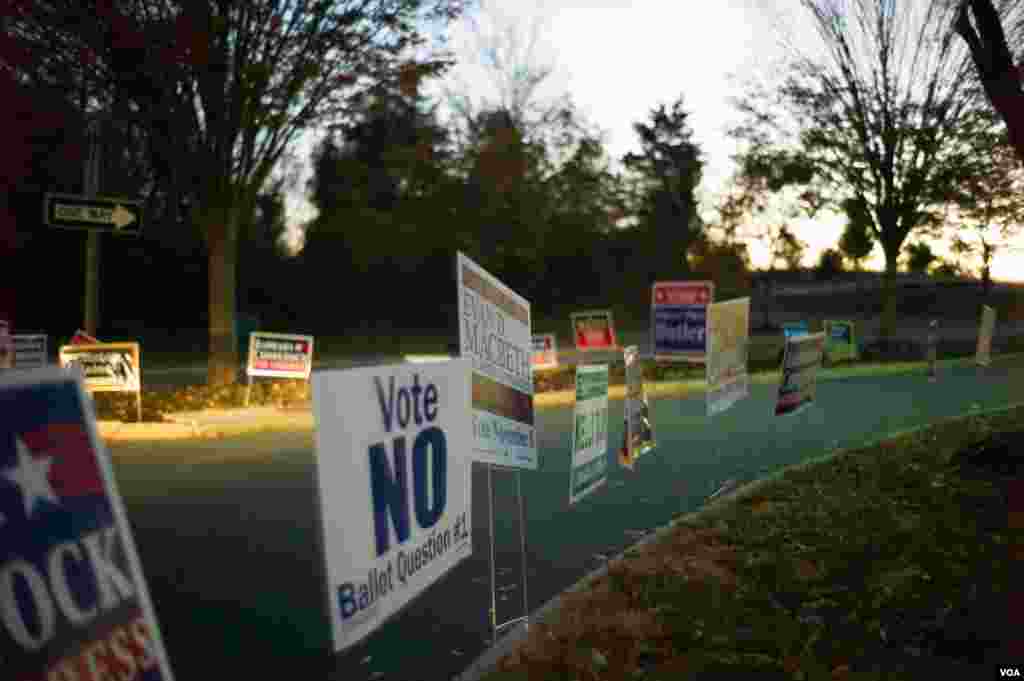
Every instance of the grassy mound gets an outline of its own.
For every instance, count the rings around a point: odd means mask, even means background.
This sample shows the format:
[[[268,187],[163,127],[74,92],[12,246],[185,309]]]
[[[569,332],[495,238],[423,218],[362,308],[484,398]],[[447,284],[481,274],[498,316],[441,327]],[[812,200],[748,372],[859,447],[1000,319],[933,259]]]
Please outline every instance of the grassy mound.
[[[1008,604],[1017,587],[1011,553],[1024,549],[1021,498],[1024,494],[1024,407],[1002,413],[949,420],[923,431],[847,452],[793,470],[762,484],[734,503],[717,504],[702,516],[686,518],[655,541],[610,564],[608,573],[581,591],[569,594],[546,621],[532,626],[525,644],[504,659],[484,681],[746,678],[771,679],[858,679],[991,678],[996,665],[1010,662],[1011,637],[1021,637],[1010,625]]]

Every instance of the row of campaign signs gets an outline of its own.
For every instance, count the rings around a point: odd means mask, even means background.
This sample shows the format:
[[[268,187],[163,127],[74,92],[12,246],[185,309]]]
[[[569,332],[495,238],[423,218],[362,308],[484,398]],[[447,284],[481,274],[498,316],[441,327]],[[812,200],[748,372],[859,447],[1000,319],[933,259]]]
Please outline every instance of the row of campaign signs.
[[[141,345],[137,342],[102,342],[79,329],[67,344],[59,348],[57,358],[59,367],[80,371],[87,392],[141,392]],[[246,374],[250,377],[309,380],[312,369],[314,340],[313,336],[256,331],[250,334]],[[50,364],[48,357],[48,336],[44,334],[8,334],[6,321],[0,320],[0,369],[26,370],[44,367]]]
[[[460,357],[431,364],[404,364],[313,372],[315,443],[328,597],[326,606],[336,654],[361,641],[472,553],[471,470],[472,462],[535,471],[539,465],[534,413],[530,303],[460,252],[456,256]],[[106,449],[99,438],[85,374],[61,366],[0,373],[0,581],[0,667],[12,681],[172,679],[172,673]],[[654,285],[655,329],[664,328],[664,357],[706,364],[709,415],[720,413],[748,395],[749,298],[714,303],[712,286],[706,282],[669,282]],[[573,505],[602,487],[608,476],[608,364],[578,365],[568,498]],[[825,333],[788,336],[775,414],[793,414],[813,404]],[[626,367],[625,436],[617,460],[629,469],[656,444],[636,346],[622,349]],[[264,375],[309,374],[312,337],[260,334],[267,344],[250,340],[250,366]],[[593,327],[578,326],[584,342],[594,337]]]

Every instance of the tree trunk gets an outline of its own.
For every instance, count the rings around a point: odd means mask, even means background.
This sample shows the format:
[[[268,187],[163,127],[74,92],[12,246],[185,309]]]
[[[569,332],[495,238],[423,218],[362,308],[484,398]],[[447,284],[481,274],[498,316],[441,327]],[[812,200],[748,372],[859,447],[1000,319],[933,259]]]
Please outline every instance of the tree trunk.
[[[1019,72],[1013,63],[1013,56],[992,0],[962,0],[953,29],[967,44],[987,97],[994,108],[1007,125],[1009,140],[1020,161],[1024,164],[1024,93]],[[973,14],[976,30],[969,20],[969,8]]]
[[[897,259],[898,255],[898,249],[892,253],[886,251],[885,255],[886,259],[883,277],[882,296],[882,308],[880,322],[879,339],[884,345],[892,340],[895,333],[896,319],[896,276],[898,269]]]
[[[239,367],[238,351],[235,330],[235,318],[237,303],[236,289],[237,251],[237,228],[231,216],[212,219],[206,227],[208,255],[209,289],[208,295],[209,313],[209,343],[208,382],[212,387],[236,383]]]

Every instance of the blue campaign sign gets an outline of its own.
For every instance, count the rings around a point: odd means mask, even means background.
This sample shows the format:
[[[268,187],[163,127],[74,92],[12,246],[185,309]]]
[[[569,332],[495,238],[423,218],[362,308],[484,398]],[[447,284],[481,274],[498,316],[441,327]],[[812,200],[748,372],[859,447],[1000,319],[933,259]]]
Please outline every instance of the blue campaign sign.
[[[703,357],[706,351],[706,306],[692,305],[664,305],[654,309],[653,320],[653,331],[655,354],[665,356],[687,354]]]
[[[0,380],[0,564],[0,666],[11,681],[40,681],[44,679],[122,679],[134,681],[171,681],[172,677],[121,499],[116,490],[111,465],[97,435],[93,413],[78,376],[60,368],[40,368]]]
[[[807,335],[810,333],[808,324],[805,320],[800,322],[788,323],[783,324],[783,329],[784,337],[787,338]]]
[[[714,300],[714,284],[709,281],[679,281],[675,282],[656,282],[652,288],[652,308],[651,323],[652,343],[655,359],[704,362],[706,354],[706,308]]]

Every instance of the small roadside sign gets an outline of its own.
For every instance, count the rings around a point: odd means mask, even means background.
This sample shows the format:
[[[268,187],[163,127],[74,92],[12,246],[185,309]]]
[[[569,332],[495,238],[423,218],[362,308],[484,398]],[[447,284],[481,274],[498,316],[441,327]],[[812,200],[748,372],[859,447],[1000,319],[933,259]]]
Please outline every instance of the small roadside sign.
[[[13,366],[17,369],[29,369],[47,366],[47,334],[21,334],[12,336],[14,344],[14,359]]]
[[[533,351],[531,358],[531,365],[534,370],[557,369],[558,365],[557,343],[555,334],[534,334],[532,337]]]
[[[44,200],[43,222],[49,227],[74,230],[106,232],[122,235],[139,236],[143,223],[142,201],[135,199],[103,197],[88,197],[81,195],[54,193],[46,193]]]

